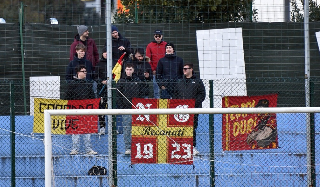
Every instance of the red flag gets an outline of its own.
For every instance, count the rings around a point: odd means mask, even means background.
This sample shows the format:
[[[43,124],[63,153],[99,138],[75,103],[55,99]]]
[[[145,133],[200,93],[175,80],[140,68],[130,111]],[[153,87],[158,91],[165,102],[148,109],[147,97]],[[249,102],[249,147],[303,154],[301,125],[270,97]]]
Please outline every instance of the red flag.
[[[121,75],[122,64],[122,60],[124,57],[126,53],[125,51],[120,58],[118,60],[112,71],[113,77],[113,78],[116,82],[120,79]]]

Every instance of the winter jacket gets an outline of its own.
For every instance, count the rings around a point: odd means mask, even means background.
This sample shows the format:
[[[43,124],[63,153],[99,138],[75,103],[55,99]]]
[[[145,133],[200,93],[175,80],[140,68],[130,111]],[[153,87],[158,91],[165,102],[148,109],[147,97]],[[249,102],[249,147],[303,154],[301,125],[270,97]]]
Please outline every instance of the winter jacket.
[[[96,65],[95,70],[95,76],[94,76],[97,83],[97,93],[102,97],[107,97],[107,89],[105,84],[102,84],[102,81],[107,80],[108,75],[107,74],[107,59],[106,59],[102,57],[101,58],[98,64]]]
[[[162,41],[159,43],[158,44],[155,40],[153,41],[147,45],[146,52],[146,57],[147,55],[150,59],[150,63],[152,70],[152,71],[156,70],[157,66],[159,60],[164,57],[166,53],[166,49],[165,47],[167,43],[168,42]]]
[[[165,57],[164,57],[159,60],[156,72],[157,82],[160,89],[163,85],[166,89],[167,90],[161,90],[161,98],[168,98],[172,97],[175,85],[177,80],[182,78],[183,76],[183,59],[179,57],[174,54],[166,54]]]
[[[117,92],[117,105],[118,109],[130,109],[132,108],[132,104],[129,102],[132,102],[132,98],[144,98],[145,95],[148,95],[148,89],[145,89],[146,83],[142,82],[141,81],[138,77],[134,76],[130,77],[127,76],[126,78],[122,78],[118,81],[117,86],[118,91]],[[121,93],[118,92],[120,91]]]
[[[161,58],[158,63],[156,71],[157,73],[157,79],[168,80],[174,80],[181,79],[183,76],[183,59],[179,57],[174,54],[166,54],[165,57]]]
[[[204,100],[206,95],[205,88],[201,79],[195,78],[197,77],[193,75],[191,78],[186,78],[184,75],[184,78],[177,81],[177,83],[174,89],[173,99],[195,99],[195,108],[202,108],[202,103]]]
[[[93,99],[94,97],[94,93],[92,87],[93,87],[93,83],[92,81],[88,81],[84,79],[74,79],[68,83],[68,85],[66,94],[65,99],[70,100],[90,99]]]
[[[76,53],[76,49],[75,48],[77,44],[81,43],[85,45],[87,49],[86,52],[86,57],[91,63],[92,61],[92,65],[94,68],[99,61],[99,55],[98,50],[97,48],[94,40],[90,38],[86,38],[88,39],[84,42],[80,40],[80,37],[78,33],[74,38],[74,42],[71,44],[70,49],[70,61],[72,61]]]
[[[112,38],[112,67],[114,67],[118,60],[125,51],[126,53],[124,60],[127,60],[130,53],[132,53],[131,45],[129,40],[123,37],[122,36],[119,31],[118,34],[119,38]],[[122,46],[126,49],[125,50],[121,50],[117,49],[121,46]],[[107,46],[107,42],[106,45],[104,46]]]
[[[75,70],[75,68],[79,65],[85,65],[87,73],[86,78],[88,80],[93,80],[94,76],[93,74],[93,70],[92,63],[86,59],[86,57],[79,59],[76,54],[73,59],[74,60],[70,61],[68,66],[66,70],[66,80],[68,81],[73,80],[77,73]]]
[[[147,82],[152,81],[152,73],[151,66],[148,61],[149,59],[144,58],[144,60],[142,61],[138,61],[134,56],[133,59],[130,60],[123,63],[122,68],[121,77],[124,78],[125,78],[126,74],[125,73],[125,65],[128,63],[132,63],[134,66],[134,74],[142,81]],[[149,78],[145,78],[144,73],[147,72],[149,73]]]
[[[98,64],[96,65],[95,70],[95,80],[96,78],[97,82],[100,82],[104,80],[107,80],[108,75],[107,74],[107,59],[106,59],[102,57],[101,58]]]

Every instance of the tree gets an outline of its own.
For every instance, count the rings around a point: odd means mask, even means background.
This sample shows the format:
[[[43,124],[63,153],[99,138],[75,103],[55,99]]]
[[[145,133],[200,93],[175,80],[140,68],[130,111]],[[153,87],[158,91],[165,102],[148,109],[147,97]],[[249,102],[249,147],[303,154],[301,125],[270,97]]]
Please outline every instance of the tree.
[[[295,0],[291,2],[292,10],[290,14],[291,14],[291,21],[296,22],[303,22],[304,20],[304,0],[299,0],[298,2]],[[311,22],[320,21],[320,7],[315,1],[311,0],[309,0],[309,21]]]
[[[47,21],[50,17],[54,17],[58,19],[59,24],[84,24],[84,18],[85,4],[80,0],[26,0],[22,1],[18,0],[2,0],[0,4],[0,17],[5,18],[7,22],[19,22],[19,14],[20,2],[23,2],[25,6],[24,10],[25,14],[25,21],[33,23],[43,23]]]
[[[233,22],[251,21],[253,16],[252,9],[252,0],[180,0],[122,0],[122,4],[126,7],[126,10],[122,10],[115,16],[115,20],[119,23],[128,22],[151,23],[168,23],[191,22],[197,22],[206,23],[235,21]]]

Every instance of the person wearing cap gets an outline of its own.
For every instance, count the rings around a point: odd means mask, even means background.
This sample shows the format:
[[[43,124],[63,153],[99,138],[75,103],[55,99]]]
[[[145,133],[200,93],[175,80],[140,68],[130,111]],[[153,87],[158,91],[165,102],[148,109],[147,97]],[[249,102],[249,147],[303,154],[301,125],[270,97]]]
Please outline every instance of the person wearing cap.
[[[116,26],[112,25],[112,29],[111,27],[112,33],[111,32],[112,38],[112,67],[114,67],[118,60],[122,55],[125,51],[126,53],[124,60],[127,60],[129,55],[130,53],[131,55],[131,46],[130,41],[121,35]],[[107,41],[106,44],[105,46],[107,46]]]
[[[160,30],[158,29],[154,31],[154,40],[147,45],[146,50],[146,57],[147,55],[150,59],[150,63],[153,73],[154,92],[154,96],[155,98],[159,98],[159,89],[156,82],[156,71],[157,65],[159,60],[165,56],[166,51],[165,46],[168,43],[164,41],[163,40],[163,32]]]
[[[160,98],[165,99],[170,99],[172,96],[173,91],[175,84],[176,83],[178,79],[182,79],[183,75],[183,63],[184,65],[183,59],[177,56],[176,56],[174,44],[172,43],[167,43],[165,47],[166,52],[165,57],[161,58],[158,63],[156,71],[156,76],[160,90]]]
[[[81,26],[77,26],[78,34],[75,35],[74,40],[70,47],[70,61],[72,61],[73,60],[76,53],[76,51],[75,47],[80,43],[86,46],[87,51],[86,52],[86,59],[90,61],[91,63],[94,68],[99,61],[99,55],[98,50],[96,46],[95,41],[91,38],[89,38],[89,34],[88,27],[84,25],[79,25]]]

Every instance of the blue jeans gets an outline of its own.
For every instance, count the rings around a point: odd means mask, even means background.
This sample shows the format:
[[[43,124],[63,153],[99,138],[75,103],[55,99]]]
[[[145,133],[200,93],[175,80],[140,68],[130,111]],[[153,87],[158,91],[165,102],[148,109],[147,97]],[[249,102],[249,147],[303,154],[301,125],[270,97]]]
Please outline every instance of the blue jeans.
[[[79,151],[80,147],[80,136],[84,137],[83,138],[86,152],[88,152],[92,151],[91,144],[91,139],[90,141],[91,134],[73,134],[72,136],[72,140],[73,144],[72,149],[73,150]]]
[[[123,134],[124,137],[125,149],[126,150],[130,149],[131,151],[131,138],[132,122],[132,115],[122,115]]]
[[[153,75],[153,82],[154,94],[154,98],[159,99],[160,97],[159,91],[159,87],[156,81],[156,75]]]
[[[96,99],[97,97],[98,99],[97,88],[97,82],[95,81],[93,81],[93,84],[92,89],[94,93]]]

